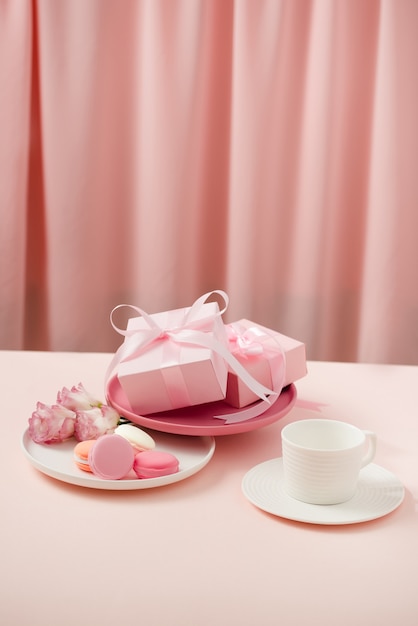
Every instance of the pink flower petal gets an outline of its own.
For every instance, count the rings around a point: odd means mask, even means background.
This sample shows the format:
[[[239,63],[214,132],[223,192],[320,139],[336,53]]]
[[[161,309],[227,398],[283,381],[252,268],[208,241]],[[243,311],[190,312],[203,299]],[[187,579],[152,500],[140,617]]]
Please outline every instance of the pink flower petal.
[[[78,385],[74,386],[70,389],[63,387],[61,391],[58,392],[57,397],[57,403],[73,411],[80,410],[87,410],[93,407],[99,407],[102,405],[101,401],[97,399],[88,392],[80,382]]]
[[[76,413],[60,405],[49,406],[38,401],[36,410],[29,419],[29,434],[33,441],[37,443],[52,443],[64,441],[74,435]]]
[[[101,407],[97,407],[86,410],[76,410],[75,430],[74,433],[77,440],[82,441],[92,439],[96,439],[101,435],[113,433],[119,421],[120,417],[117,411],[106,405],[102,405]]]

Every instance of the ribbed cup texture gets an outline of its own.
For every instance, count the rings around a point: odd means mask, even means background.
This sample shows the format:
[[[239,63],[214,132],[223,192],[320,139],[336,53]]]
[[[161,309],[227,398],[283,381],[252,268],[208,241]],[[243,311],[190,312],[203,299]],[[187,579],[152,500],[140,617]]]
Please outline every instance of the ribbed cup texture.
[[[283,441],[283,461],[285,489],[290,496],[301,501],[314,504],[335,504],[349,500],[354,495],[361,465],[362,453],[361,448],[354,448],[336,451],[321,451],[302,449]]]

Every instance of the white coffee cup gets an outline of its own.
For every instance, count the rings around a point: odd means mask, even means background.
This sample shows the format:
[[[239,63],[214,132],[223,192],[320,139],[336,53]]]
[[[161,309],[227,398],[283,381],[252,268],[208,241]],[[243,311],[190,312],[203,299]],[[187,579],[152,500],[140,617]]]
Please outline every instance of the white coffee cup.
[[[290,423],[282,429],[282,446],[284,481],[284,488],[291,497],[304,502],[315,504],[336,504],[349,500],[355,493],[361,468],[373,460],[376,449],[376,434],[370,431],[364,431],[346,422],[323,419],[308,419]]]

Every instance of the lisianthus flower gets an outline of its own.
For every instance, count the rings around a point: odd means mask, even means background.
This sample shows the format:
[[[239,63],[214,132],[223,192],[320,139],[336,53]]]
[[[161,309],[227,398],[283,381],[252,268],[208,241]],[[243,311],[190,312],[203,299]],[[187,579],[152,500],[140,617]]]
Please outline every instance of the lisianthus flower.
[[[29,420],[29,434],[33,441],[37,443],[53,443],[65,441],[74,435],[76,415],[74,411],[60,405],[49,406],[38,401],[36,408]]]
[[[77,410],[74,430],[75,438],[80,441],[95,439],[104,434],[112,434],[118,424],[120,417],[118,412],[110,406],[102,405],[103,406],[91,408],[87,410]]]
[[[79,384],[69,389],[65,387],[57,393],[57,403],[65,407],[74,411],[81,410],[87,410],[96,407],[100,407],[103,403],[88,392],[80,382]]]

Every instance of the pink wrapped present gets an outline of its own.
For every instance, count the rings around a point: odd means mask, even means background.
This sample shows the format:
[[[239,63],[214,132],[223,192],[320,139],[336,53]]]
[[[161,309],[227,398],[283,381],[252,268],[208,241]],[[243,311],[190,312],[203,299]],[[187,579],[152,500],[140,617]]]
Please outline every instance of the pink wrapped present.
[[[305,345],[301,342],[255,323],[246,319],[242,319],[226,326],[230,350],[233,355],[258,382],[271,389],[278,385],[284,387],[306,375],[307,371]],[[229,369],[227,386],[226,401],[233,406],[239,408],[244,407],[260,399],[230,367]],[[285,367],[283,372],[283,358]]]
[[[217,302],[205,302],[212,293],[208,293],[198,299],[193,306],[149,315],[139,308],[132,307],[140,316],[129,319],[126,331],[121,331],[113,323],[113,327],[126,337],[114,358],[115,370],[126,397],[135,413],[145,414],[158,412],[220,400],[225,398],[227,378],[227,365],[218,348],[227,349],[227,338],[219,307]],[[225,292],[211,292],[219,293],[227,298]]]

